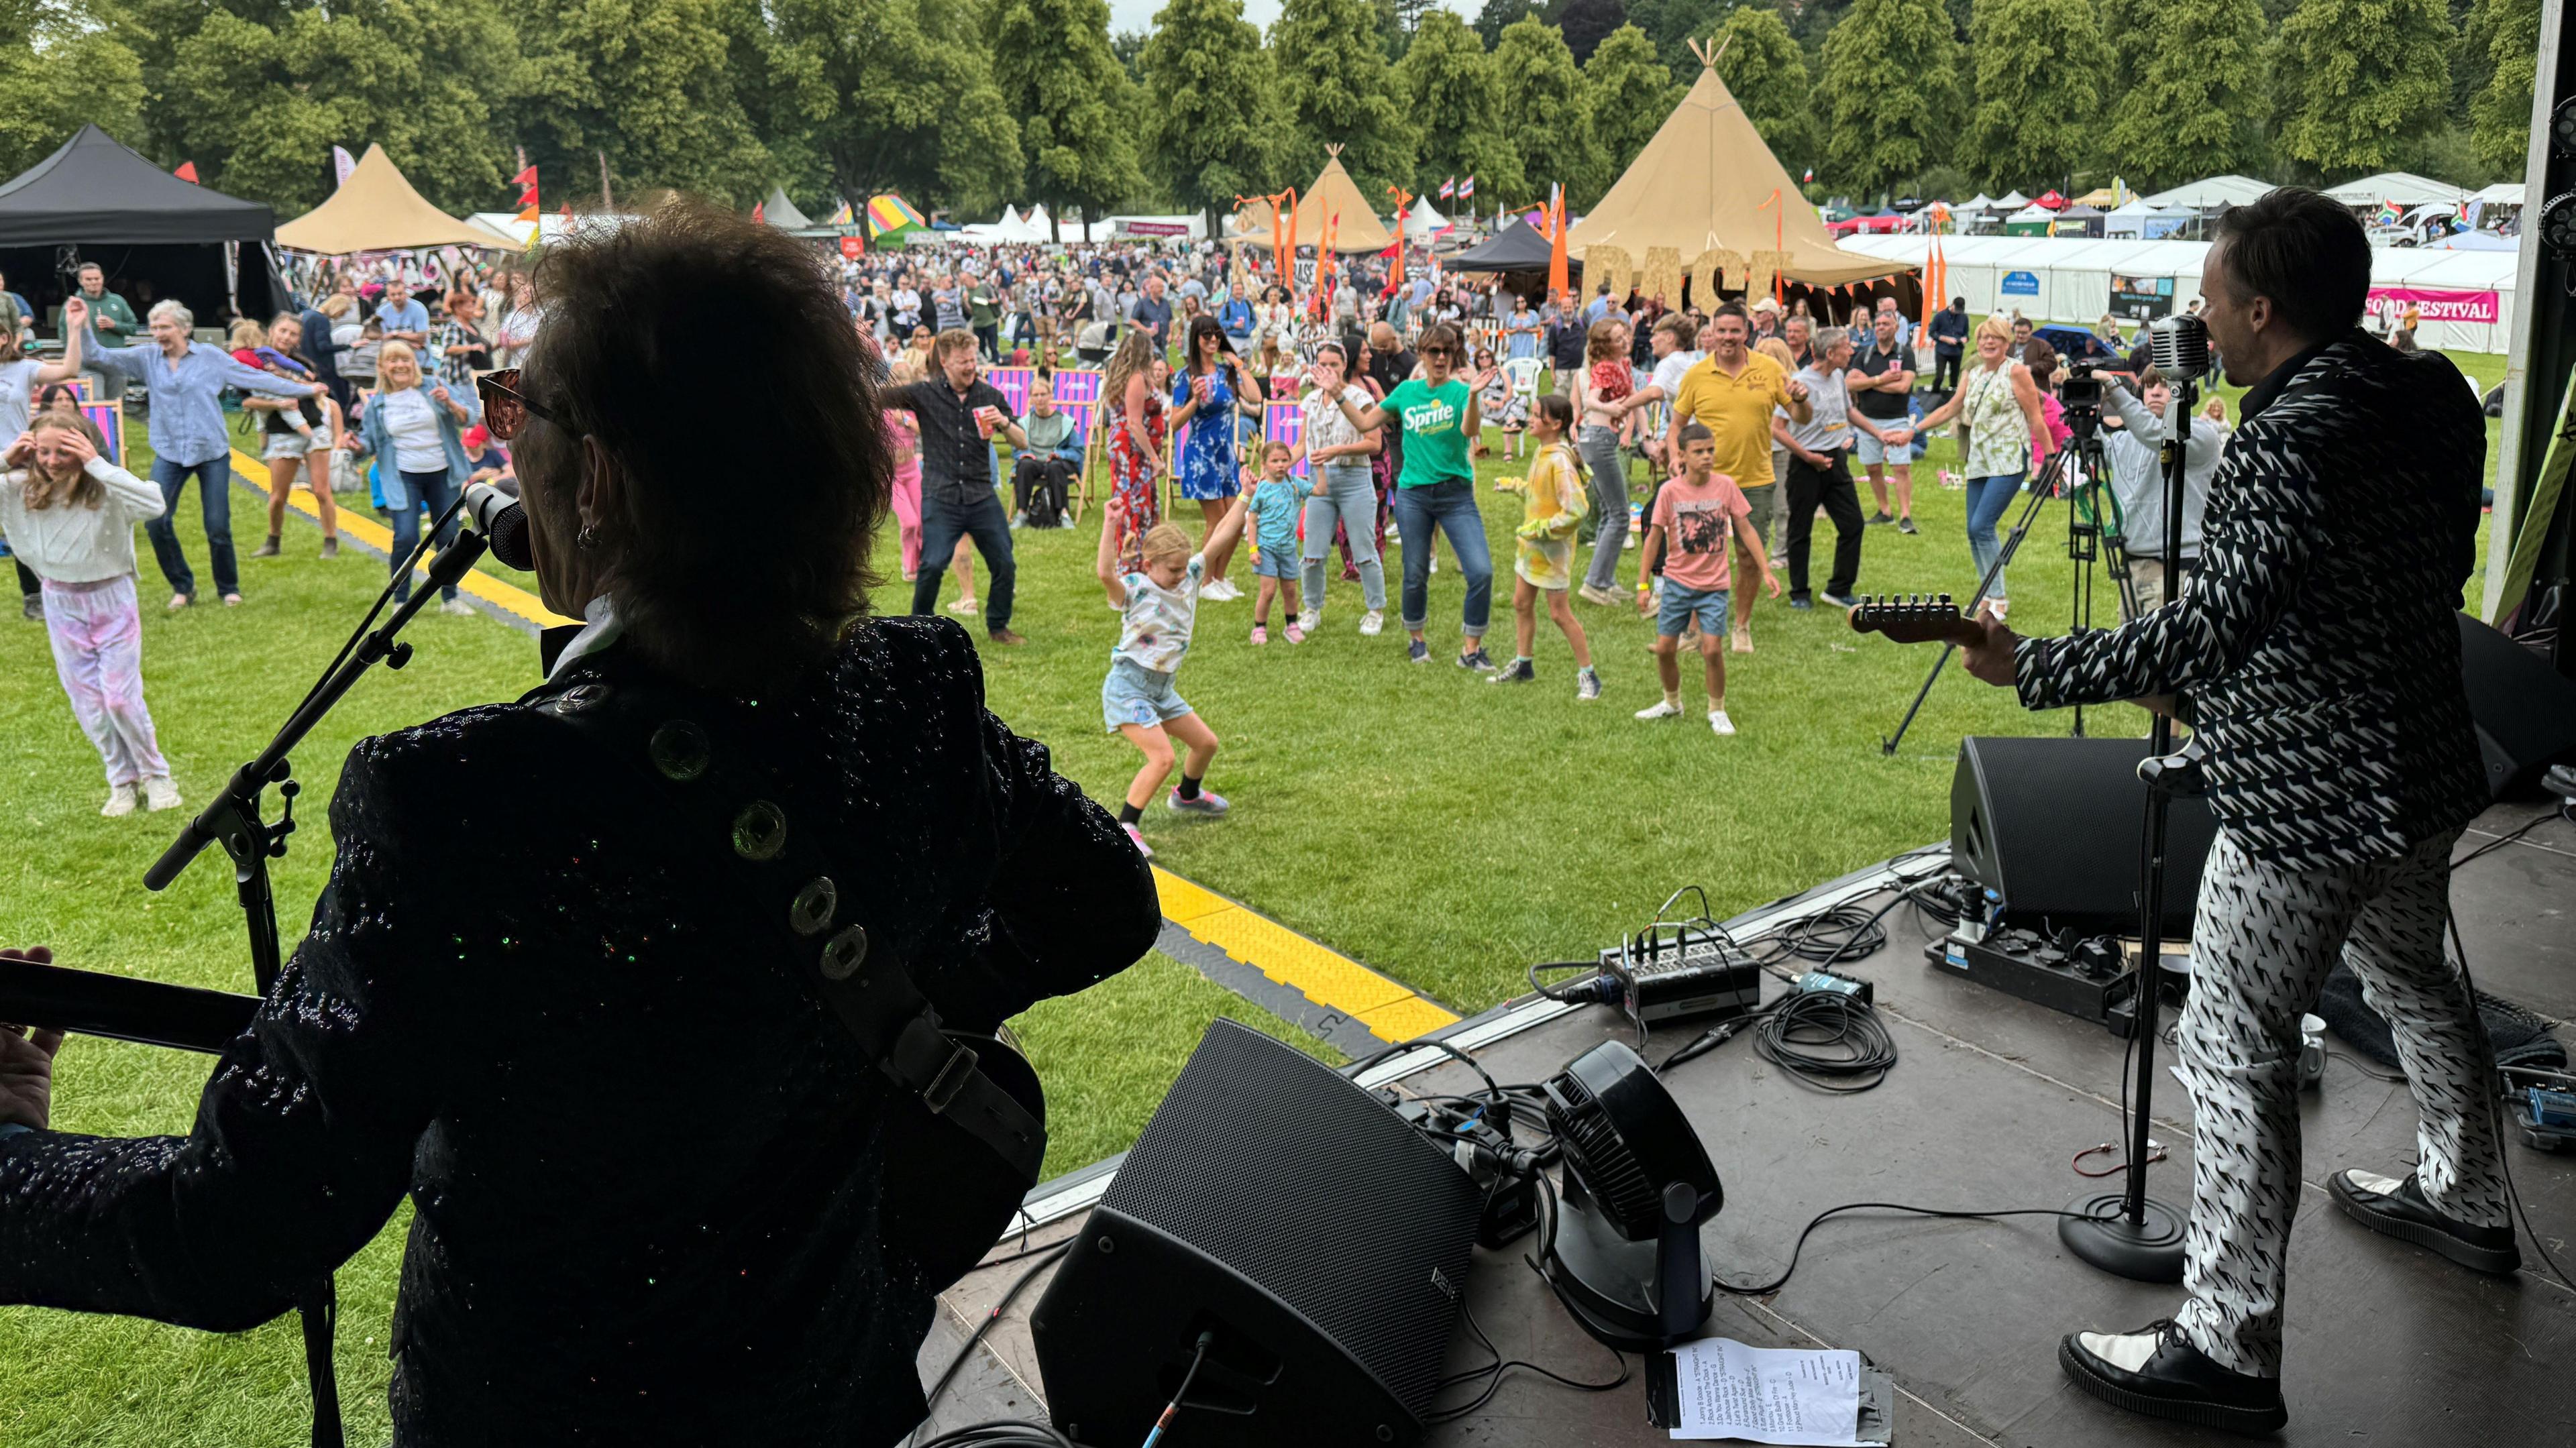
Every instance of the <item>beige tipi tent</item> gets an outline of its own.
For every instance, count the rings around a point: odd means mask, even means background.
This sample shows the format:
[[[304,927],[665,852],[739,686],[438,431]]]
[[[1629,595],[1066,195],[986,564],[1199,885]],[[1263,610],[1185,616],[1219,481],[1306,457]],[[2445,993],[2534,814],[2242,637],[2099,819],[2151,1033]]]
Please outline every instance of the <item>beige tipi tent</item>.
[[[506,245],[490,231],[446,215],[420,196],[379,145],[370,144],[348,179],[321,206],[277,228],[274,239],[278,246],[327,255],[450,245],[483,248]]]
[[[1394,243],[1394,236],[1338,160],[1340,147],[1334,146],[1312,186],[1301,194],[1291,233],[1300,248],[1320,245],[1328,217],[1335,219],[1334,251],[1344,254],[1383,252]],[[1251,228],[1231,238],[1232,242],[1267,248],[1273,247],[1267,203],[1258,203],[1241,213],[1248,218],[1259,217]]]
[[[1672,290],[1672,269],[1697,277],[1707,268],[1723,269],[1722,288],[1769,292],[1773,274],[1792,282],[1830,287],[1905,272],[1903,264],[1841,251],[1711,66],[1704,65],[1697,82],[1598,205],[1570,228],[1568,254],[1585,262],[1586,281],[1606,280],[1596,248],[1625,255],[1614,268],[1644,268],[1650,290]]]

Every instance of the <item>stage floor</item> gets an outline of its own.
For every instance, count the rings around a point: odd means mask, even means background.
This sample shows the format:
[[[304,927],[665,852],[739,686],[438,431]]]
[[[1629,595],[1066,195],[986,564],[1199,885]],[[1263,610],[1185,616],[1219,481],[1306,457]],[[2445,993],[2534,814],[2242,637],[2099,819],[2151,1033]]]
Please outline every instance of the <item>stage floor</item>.
[[[1767,1065],[1742,1036],[1666,1077],[1725,1178],[1726,1208],[1704,1233],[1721,1277],[1747,1282],[1776,1278],[1799,1228],[1824,1207],[1867,1199],[1949,1208],[2060,1207],[2089,1185],[2069,1164],[2075,1152],[2117,1138],[2122,1042],[2101,1029],[1932,969],[1919,948],[1937,926],[1902,904],[1886,916],[1887,946],[1836,968],[1871,980],[1901,1055],[1885,1086],[1860,1096],[1826,1096]],[[2503,1445],[2576,1443],[2576,1297],[2549,1276],[2525,1234],[2526,1269],[2510,1280],[2481,1276],[2352,1224],[2333,1209],[2323,1183],[2344,1165],[2401,1173],[2413,1159],[2415,1117],[2403,1086],[2365,1075],[2331,1035],[2337,1054],[2303,1107],[2305,1203],[2292,1244],[2285,1382],[2289,1444]],[[1769,1298],[1720,1297],[1710,1331],[1757,1345],[1856,1348],[1901,1387],[1894,1442],[1928,1448],[2174,1444],[2233,1440],[2118,1413],[2069,1387],[2055,1361],[2058,1338],[2074,1328],[2130,1328],[2171,1312],[2180,1291],[2110,1278],[2064,1252],[2049,1217],[1965,1222],[1858,1213],[1818,1228],[1791,1283]],[[2477,984],[2559,1021],[2576,1019],[2576,828],[2554,819],[2458,870],[2452,898]],[[1516,1373],[1482,1411],[1432,1433],[1434,1445],[1612,1445],[1669,1441],[1648,1425],[1632,1359],[1628,1387],[1586,1396]],[[1616,1374],[1608,1353],[1576,1330],[1520,1255],[1526,1244],[1479,1255],[1468,1286],[1471,1311],[1505,1354],[1588,1380]],[[1025,1322],[1045,1284],[1041,1273],[974,1350],[931,1420],[940,1429],[997,1417],[1044,1415]],[[1474,1051],[1498,1081],[1538,1081],[1596,1042],[1629,1032],[1609,1011],[1571,1010]],[[2541,1154],[2514,1141],[2506,1149],[2532,1228],[2576,1272],[2576,1157]],[[921,1359],[927,1384],[1023,1268],[1015,1263],[984,1270],[953,1289]],[[2177,1081],[2161,1073],[2154,1098],[2155,1133],[2172,1154],[2150,1174],[2151,1193],[2180,1207],[2189,1203],[2191,1111]],[[2540,805],[2497,805],[2475,824],[2460,853],[2548,812]],[[1471,1079],[1453,1065],[1407,1078],[1407,1089],[1454,1090]],[[1809,903],[1872,887],[1856,876],[1809,892]],[[1464,1332],[1452,1350],[1453,1371],[1485,1360]],[[1656,1060],[1697,1032],[1677,1028],[1654,1039]],[[1074,1215],[1032,1234],[1041,1243],[1079,1229]],[[1176,1448],[1192,1444],[1186,1411],[1167,1437]]]

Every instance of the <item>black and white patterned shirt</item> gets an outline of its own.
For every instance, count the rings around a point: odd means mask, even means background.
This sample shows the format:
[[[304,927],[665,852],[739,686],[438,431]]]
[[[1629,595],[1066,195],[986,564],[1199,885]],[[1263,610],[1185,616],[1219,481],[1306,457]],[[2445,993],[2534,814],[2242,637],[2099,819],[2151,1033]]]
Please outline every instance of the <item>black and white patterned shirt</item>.
[[[2016,659],[2017,690],[2025,706],[2043,708],[2179,693],[2207,749],[2208,803],[2219,821],[2253,857],[2296,867],[2399,859],[2419,840],[2466,823],[2487,801],[2481,757],[2463,686],[2455,612],[2473,561],[2485,451],[2483,416],[2452,362],[2433,352],[2407,358],[2358,330],[2295,357],[2246,396],[2241,421],[2210,484],[2199,571],[2176,600],[2117,629],[2021,642]]]

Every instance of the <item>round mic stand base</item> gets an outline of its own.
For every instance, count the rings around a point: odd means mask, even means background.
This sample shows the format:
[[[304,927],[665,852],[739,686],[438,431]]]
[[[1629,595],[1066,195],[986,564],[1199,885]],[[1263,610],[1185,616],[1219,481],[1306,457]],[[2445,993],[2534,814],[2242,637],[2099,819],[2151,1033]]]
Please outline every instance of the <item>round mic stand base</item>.
[[[2066,1211],[2082,1215],[2060,1218],[2058,1228],[2061,1242],[2082,1261],[2111,1274],[2140,1282],[2177,1283],[2183,1281],[2186,1214],[2153,1197],[2145,1198],[2142,1221],[2133,1223],[2124,1213],[2125,1193],[2117,1188],[2092,1190],[2067,1204]]]

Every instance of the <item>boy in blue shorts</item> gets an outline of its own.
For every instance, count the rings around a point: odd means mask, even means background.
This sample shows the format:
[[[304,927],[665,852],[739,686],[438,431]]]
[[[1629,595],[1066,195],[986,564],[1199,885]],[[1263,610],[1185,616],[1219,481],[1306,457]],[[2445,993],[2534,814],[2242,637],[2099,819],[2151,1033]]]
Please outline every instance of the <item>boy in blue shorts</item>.
[[[1782,590],[1750,521],[1751,505],[1732,477],[1714,471],[1714,436],[1704,424],[1692,420],[1680,429],[1677,440],[1684,460],[1683,474],[1664,485],[1656,500],[1640,561],[1640,605],[1651,595],[1654,566],[1661,559],[1663,582],[1654,652],[1663,693],[1662,701],[1634,715],[1642,721],[1681,717],[1678,642],[1687,622],[1696,617],[1706,677],[1710,727],[1717,736],[1737,733],[1726,711],[1724,667],[1731,584],[1727,542],[1732,535],[1755,565],[1768,594],[1776,599]]]
[[[1124,503],[1113,496],[1107,507],[1094,569],[1111,603],[1122,611],[1122,631],[1102,689],[1105,729],[1125,736],[1144,755],[1144,763],[1131,782],[1119,812],[1121,827],[1143,856],[1153,855],[1141,832],[1141,814],[1173,770],[1175,738],[1188,750],[1180,781],[1166,800],[1175,812],[1223,816],[1228,802],[1200,787],[1220,741],[1173,687],[1174,674],[1190,645],[1205,567],[1205,553],[1193,553],[1187,532],[1166,522],[1147,530],[1141,540],[1141,559],[1133,571],[1121,570],[1116,542],[1125,532]],[[1246,509],[1231,509],[1208,534],[1207,549],[1229,547],[1241,533]]]
[[[1258,524],[1254,531],[1258,555],[1256,608],[1249,642],[1258,645],[1268,642],[1267,622],[1275,599],[1284,592],[1287,618],[1286,637],[1291,644],[1303,642],[1306,635],[1299,622],[1300,561],[1297,528],[1304,501],[1289,475],[1294,453],[1286,442],[1271,441],[1263,449],[1263,470],[1258,480],[1252,483],[1244,510]]]

